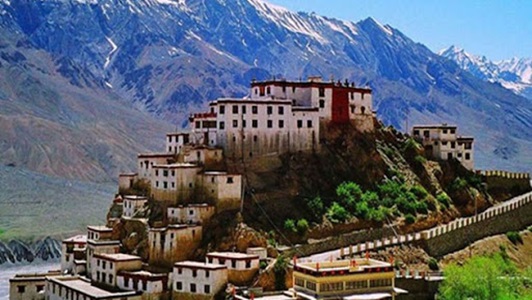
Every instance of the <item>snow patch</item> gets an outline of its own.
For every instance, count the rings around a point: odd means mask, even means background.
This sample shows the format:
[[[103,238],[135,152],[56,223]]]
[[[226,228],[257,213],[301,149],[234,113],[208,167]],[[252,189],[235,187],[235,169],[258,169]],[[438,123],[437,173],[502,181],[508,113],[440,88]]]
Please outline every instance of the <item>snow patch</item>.
[[[112,49],[109,53],[104,64],[104,69],[107,69],[111,61],[112,55],[117,51],[118,47],[113,41],[113,40],[108,37],[105,37],[107,41],[108,41],[112,48]]]

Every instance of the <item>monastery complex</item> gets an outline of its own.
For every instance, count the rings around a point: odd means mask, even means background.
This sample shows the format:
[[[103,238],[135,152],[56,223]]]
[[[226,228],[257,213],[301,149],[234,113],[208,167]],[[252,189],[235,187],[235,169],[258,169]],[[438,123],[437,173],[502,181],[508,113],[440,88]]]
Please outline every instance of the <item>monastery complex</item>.
[[[190,114],[190,131],[168,133],[163,153],[138,153],[136,172],[120,174],[119,179],[119,192],[113,204],[122,212],[121,216],[109,217],[106,225],[87,226],[87,234],[64,239],[62,249],[61,272],[36,275],[32,277],[17,277],[11,280],[10,299],[86,300],[93,299],[212,299],[226,290],[228,286],[251,286],[262,265],[270,262],[265,248],[258,247],[250,248],[245,253],[214,251],[207,252],[202,261],[195,260],[205,234],[205,226],[220,212],[238,212],[244,200],[245,177],[227,170],[227,161],[244,162],[258,157],[291,153],[320,151],[325,125],[350,123],[361,132],[373,131],[375,119],[372,102],[372,91],[347,82],[324,82],[318,77],[311,77],[306,81],[271,80],[251,83],[249,96],[240,99],[222,98],[210,102],[208,112]],[[391,264],[370,260],[358,260],[324,263],[319,266],[294,262],[294,286],[286,298],[313,299],[326,299],[343,295],[373,292],[388,292],[394,295],[394,282]],[[436,159],[458,159],[466,168],[473,169],[473,139],[456,136],[456,126],[414,126],[412,135],[420,140]],[[120,237],[117,228],[128,224],[145,228],[147,253],[125,253],[124,237]],[[156,217],[150,214],[150,208],[155,206],[161,208],[162,213]]]

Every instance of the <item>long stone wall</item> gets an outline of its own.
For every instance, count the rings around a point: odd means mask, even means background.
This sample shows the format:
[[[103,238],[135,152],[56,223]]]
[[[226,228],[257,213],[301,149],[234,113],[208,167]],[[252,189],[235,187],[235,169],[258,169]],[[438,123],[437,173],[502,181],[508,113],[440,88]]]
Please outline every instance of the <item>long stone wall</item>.
[[[316,243],[297,247],[303,251],[297,254],[304,256],[330,251],[329,257],[336,258],[350,256],[370,250],[375,250],[400,244],[411,243],[423,247],[429,255],[439,257],[454,251],[464,248],[472,242],[489,236],[525,228],[532,223],[532,192],[529,192],[488,209],[476,216],[457,219],[449,223],[419,232],[405,235],[393,236],[391,230],[375,230],[367,232],[358,232],[322,240]],[[322,259],[322,255],[310,256],[304,259],[310,261]]]
[[[448,224],[437,227],[423,232],[420,244],[431,256],[440,257],[444,255],[464,248],[474,241],[493,235],[505,233],[509,231],[517,231],[525,228],[532,223],[532,193],[528,193],[508,201],[501,205],[493,207],[474,217],[458,219]]]

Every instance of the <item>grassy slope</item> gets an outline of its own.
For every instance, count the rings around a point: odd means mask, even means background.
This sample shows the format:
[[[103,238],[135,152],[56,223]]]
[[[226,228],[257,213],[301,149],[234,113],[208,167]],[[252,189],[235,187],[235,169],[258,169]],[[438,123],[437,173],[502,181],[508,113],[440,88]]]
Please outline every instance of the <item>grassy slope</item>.
[[[98,184],[72,180],[68,180],[44,175],[17,168],[0,166],[0,240],[8,240],[15,238],[30,241],[51,235],[59,238],[84,231],[87,224],[100,224],[105,221],[105,215],[116,188],[115,184]]]

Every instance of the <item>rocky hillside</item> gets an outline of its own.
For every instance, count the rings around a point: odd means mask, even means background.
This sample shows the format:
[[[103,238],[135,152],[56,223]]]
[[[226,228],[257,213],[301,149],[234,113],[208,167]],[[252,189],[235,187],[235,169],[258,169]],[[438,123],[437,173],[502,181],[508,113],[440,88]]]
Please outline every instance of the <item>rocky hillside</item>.
[[[75,0],[19,1],[1,0],[0,7],[3,16],[0,30],[16,33],[21,43],[6,42],[23,54],[22,47],[37,53],[45,53],[52,58],[46,64],[73,85],[86,91],[99,90],[103,106],[110,94],[122,100],[127,109],[135,107],[184,126],[188,112],[204,105],[205,101],[221,96],[241,96],[246,94],[250,80],[277,77],[296,78],[320,74],[325,78],[347,79],[373,88],[379,117],[387,124],[406,130],[405,124],[445,122],[458,124],[462,133],[475,136],[477,140],[476,156],[478,168],[530,169],[532,103],[497,85],[484,82],[388,25],[382,25],[370,18],[356,23],[305,13],[295,13],[260,0],[208,0],[165,1],[149,0],[134,1],[112,0],[79,1]],[[18,58],[10,54],[10,60],[1,64],[6,67],[13,65]],[[101,145],[94,151],[100,156],[109,152]]]

